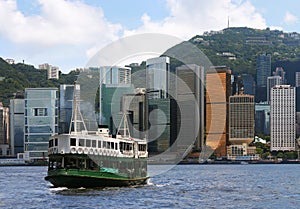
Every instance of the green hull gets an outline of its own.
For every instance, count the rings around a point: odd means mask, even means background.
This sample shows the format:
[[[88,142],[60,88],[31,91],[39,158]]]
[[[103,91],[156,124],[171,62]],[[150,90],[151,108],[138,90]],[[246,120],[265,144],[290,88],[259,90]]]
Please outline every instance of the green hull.
[[[134,178],[130,178],[126,177],[113,173],[103,172],[97,171],[70,169],[61,169],[57,170],[48,172],[48,176],[45,177],[45,181],[46,180],[53,184],[54,187],[81,188],[80,187],[88,188],[105,187],[115,187],[126,186],[141,185],[146,184],[149,177]]]

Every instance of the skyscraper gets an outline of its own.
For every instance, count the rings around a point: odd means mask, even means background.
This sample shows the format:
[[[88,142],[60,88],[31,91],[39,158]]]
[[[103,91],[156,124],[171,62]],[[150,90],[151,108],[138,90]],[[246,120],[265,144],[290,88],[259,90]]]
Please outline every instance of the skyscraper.
[[[254,114],[255,116],[254,109],[255,109],[254,102],[254,96],[242,94],[237,94],[239,95],[230,96],[229,107],[229,142],[231,145],[227,147],[227,153],[229,159],[235,159],[242,156],[247,157],[255,156],[255,147],[247,146],[254,140],[255,132],[255,125]]]
[[[277,76],[271,76],[267,77],[267,101],[269,104],[270,100],[270,96],[271,88],[276,85],[280,85],[284,83],[282,83],[282,78],[280,76],[276,75]]]
[[[122,111],[126,113],[127,113],[129,126],[130,135],[133,137],[137,138],[142,139],[146,137],[145,135],[148,128],[148,105],[146,93],[144,90],[138,89],[135,94],[127,94],[123,95],[122,100]]]
[[[254,95],[255,95],[255,84],[253,76],[249,74],[242,74],[241,76],[242,78],[243,90],[245,94]]]
[[[271,117],[271,151],[294,151],[296,146],[295,142],[296,138],[295,129],[295,120],[296,116],[295,107],[295,88],[288,85],[275,85],[271,90],[271,114],[270,119]]]
[[[24,96],[17,93],[15,97],[15,98],[10,100],[10,139],[11,153],[12,155],[16,155],[19,153],[23,153],[24,151],[24,125],[25,117],[24,119],[25,109],[24,100]]]
[[[239,95],[230,96],[229,107],[229,140],[231,144],[237,144],[248,143],[248,144],[253,141],[254,137],[254,96],[242,94],[237,94]]]
[[[295,77],[295,85],[296,87],[300,87],[300,72],[296,72]]]
[[[147,59],[146,62],[146,77],[148,98],[161,98],[165,99],[169,97],[168,94],[170,86],[169,85],[170,62],[170,57],[158,57],[156,58]]]
[[[91,68],[94,70],[99,70],[99,84],[100,88],[99,95],[99,113],[100,111],[99,120],[100,125],[109,125],[112,132],[116,130],[115,122],[113,122],[113,118],[115,118],[118,116],[114,114],[117,114],[120,110],[121,100],[122,94],[132,94],[134,91],[133,85],[131,83],[131,67],[107,66],[103,66],[98,68]],[[113,97],[115,101],[112,101]],[[115,92],[117,94],[114,96]]]
[[[60,100],[59,111],[59,133],[69,133],[70,125],[71,121],[73,104],[74,92],[74,85],[69,85],[63,84],[65,85],[60,85],[60,95],[59,102]]]
[[[261,102],[263,103],[256,103],[255,106],[255,130],[256,134],[270,135],[270,104],[266,102]]]
[[[258,56],[257,61],[257,86],[260,87],[266,87],[267,81],[267,77],[270,76],[271,76],[271,55],[269,54],[262,54]]]
[[[190,112],[190,117],[185,116],[180,118],[180,115],[178,117],[178,123],[182,122],[183,123],[188,124],[189,130],[186,130],[185,135],[189,134],[195,141],[195,149],[200,151],[203,146],[204,138],[204,88],[203,84],[204,80],[204,68],[194,64],[189,65],[183,65],[176,68],[176,75],[177,79],[176,86],[176,100],[179,106],[179,107],[185,105],[187,109],[188,107]],[[196,102],[196,107],[192,107],[194,99]],[[179,109],[176,114],[181,114]],[[198,123],[199,127],[195,127]],[[185,119],[187,121],[181,121]],[[181,136],[184,137],[189,137],[187,136]]]
[[[4,155],[10,155],[9,144],[9,108],[3,106],[2,102],[0,102],[0,156]]]
[[[229,109],[228,105],[229,101],[229,97],[231,94],[231,70],[225,66],[221,66],[217,67],[214,67],[214,69],[208,71],[206,77],[206,149],[215,149],[215,155],[218,157],[227,156],[226,147],[228,142],[229,130],[229,124],[228,119]]]
[[[25,88],[25,131],[24,135],[25,145],[25,158],[29,160],[46,159],[48,151],[49,136],[51,136],[58,133],[58,88]]]

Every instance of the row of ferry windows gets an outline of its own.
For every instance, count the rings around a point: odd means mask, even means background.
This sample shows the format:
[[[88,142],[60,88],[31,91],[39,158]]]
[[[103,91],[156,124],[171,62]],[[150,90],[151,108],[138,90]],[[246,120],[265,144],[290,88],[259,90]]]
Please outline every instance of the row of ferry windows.
[[[70,138],[70,146],[74,146],[91,147],[96,148],[96,147],[100,148],[113,149],[118,150],[118,143],[112,142],[102,141],[98,141],[98,147],[97,144],[97,140],[83,139],[79,139],[79,143],[77,146],[77,139],[75,138]],[[120,142],[120,149],[121,151],[125,150],[129,151],[133,149],[133,145],[132,143]],[[54,139],[49,140],[49,147],[58,146],[58,139],[56,138]],[[138,150],[141,151],[146,151],[146,145],[144,144],[139,144],[138,146]]]
[[[78,144],[75,142],[77,142],[76,138],[71,138],[70,141],[70,146],[74,146],[91,147],[96,148],[96,147],[100,148],[113,149],[118,150],[118,144],[113,142],[102,141],[98,141],[98,147],[97,144],[97,140],[83,139],[79,139]]]

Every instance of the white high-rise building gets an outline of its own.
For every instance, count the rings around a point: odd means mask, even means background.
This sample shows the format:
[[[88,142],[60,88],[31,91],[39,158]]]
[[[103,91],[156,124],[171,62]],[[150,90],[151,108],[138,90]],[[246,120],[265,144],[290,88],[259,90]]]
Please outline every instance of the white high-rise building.
[[[151,98],[164,98],[162,99],[168,98],[168,93],[170,89],[169,82],[170,62],[170,58],[168,57],[156,57],[158,58],[154,58],[148,59],[146,61],[146,75],[147,89],[148,97]]]
[[[102,66],[99,68],[92,68],[90,69],[99,70],[100,76],[100,82],[101,86],[103,84],[111,85],[109,84],[116,85],[131,84],[131,68],[129,67],[110,66],[109,66]]]
[[[58,81],[59,77],[59,68],[55,66],[53,66],[47,63],[43,63],[45,64],[41,64],[37,67],[41,70],[47,70],[47,78],[50,79],[57,79]]]
[[[271,88],[275,86],[275,85],[279,85],[283,84],[282,81],[282,77],[281,77],[277,75],[275,76],[271,76],[267,77],[267,102],[270,103],[270,94]]]
[[[295,124],[296,120],[295,96],[295,87],[291,87],[290,85],[275,85],[271,90],[271,114],[270,119],[271,131],[271,151],[295,151],[295,146],[296,146],[295,142],[296,136]]]

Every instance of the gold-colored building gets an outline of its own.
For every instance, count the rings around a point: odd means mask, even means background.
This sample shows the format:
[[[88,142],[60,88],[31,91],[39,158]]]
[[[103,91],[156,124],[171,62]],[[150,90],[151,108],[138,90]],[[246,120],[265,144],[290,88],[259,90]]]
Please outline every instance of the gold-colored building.
[[[211,150],[212,149],[217,157],[222,157],[227,155],[226,148],[228,143],[229,135],[229,125],[228,121],[229,117],[229,98],[231,94],[231,71],[228,67],[224,66],[219,66],[211,68],[206,75],[206,150]]]

